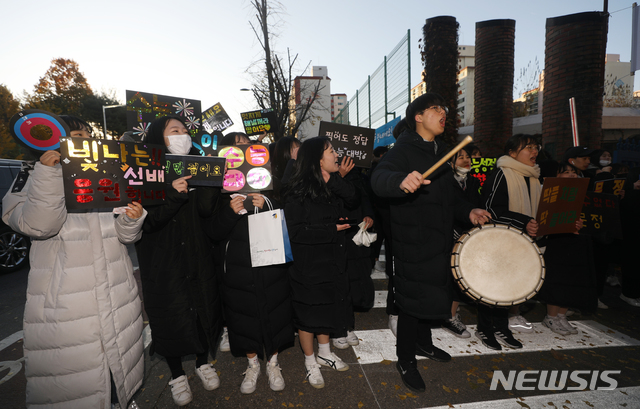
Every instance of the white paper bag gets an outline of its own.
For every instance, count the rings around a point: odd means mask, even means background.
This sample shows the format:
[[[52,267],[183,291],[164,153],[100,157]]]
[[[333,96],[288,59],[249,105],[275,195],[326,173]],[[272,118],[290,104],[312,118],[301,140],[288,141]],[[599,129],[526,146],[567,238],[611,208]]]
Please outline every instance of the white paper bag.
[[[293,260],[288,234],[284,212],[282,209],[272,209],[271,203],[265,198],[269,206],[270,210],[248,216],[248,222],[251,260],[253,267],[282,264]]]

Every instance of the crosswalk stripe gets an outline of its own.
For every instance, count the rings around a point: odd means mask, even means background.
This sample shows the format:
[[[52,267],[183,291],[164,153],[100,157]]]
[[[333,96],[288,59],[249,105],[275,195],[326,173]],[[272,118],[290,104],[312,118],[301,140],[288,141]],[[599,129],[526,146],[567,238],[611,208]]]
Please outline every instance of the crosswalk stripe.
[[[549,395],[541,395],[489,401],[467,403],[434,407],[428,409],[447,409],[451,408],[470,409],[501,409],[524,408],[565,408],[569,409],[584,408],[603,408],[614,407],[640,408],[640,387],[625,387],[614,390],[606,390],[560,393]]]
[[[523,343],[523,349],[511,349],[503,347],[501,351],[490,350],[486,347],[474,335],[476,325],[468,325],[467,328],[473,337],[465,339],[459,338],[442,329],[432,329],[432,337],[434,345],[442,349],[454,357],[480,355],[484,355],[556,350],[587,349],[606,347],[631,346],[640,345],[640,341],[610,329],[594,321],[586,320],[584,321],[570,321],[580,330],[579,334],[564,337],[554,333],[540,323],[534,323],[534,333],[514,333],[515,337]],[[353,348],[359,363],[364,364],[379,363],[386,360],[391,361],[398,361],[395,351],[396,339],[389,329],[355,331],[356,336],[360,339],[359,345]],[[418,359],[428,359],[419,356]]]
[[[375,296],[373,308],[384,308],[386,307],[387,295],[388,291],[375,291]]]
[[[22,339],[23,337],[24,332],[21,330],[0,341],[0,351],[1,351],[9,346]]]

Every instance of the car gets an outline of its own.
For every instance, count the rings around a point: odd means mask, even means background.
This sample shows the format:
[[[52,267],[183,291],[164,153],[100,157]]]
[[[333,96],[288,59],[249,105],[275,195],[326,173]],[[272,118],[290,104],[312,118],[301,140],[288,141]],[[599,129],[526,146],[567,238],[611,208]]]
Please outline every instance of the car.
[[[27,237],[14,231],[0,219],[0,274],[8,273],[19,270],[28,266],[29,260],[30,239]],[[9,159],[0,159],[0,198],[3,198],[10,188],[13,182],[20,171],[22,166],[22,161]],[[0,212],[2,210],[0,201]]]

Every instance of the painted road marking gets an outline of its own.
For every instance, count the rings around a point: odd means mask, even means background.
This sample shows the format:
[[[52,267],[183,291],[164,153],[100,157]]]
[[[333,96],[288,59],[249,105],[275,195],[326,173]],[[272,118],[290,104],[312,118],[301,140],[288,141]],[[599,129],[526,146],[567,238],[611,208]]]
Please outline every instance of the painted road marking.
[[[375,291],[375,296],[373,308],[385,308],[386,306],[387,297],[388,291]]]
[[[565,408],[569,409],[586,408],[608,408],[613,407],[640,408],[640,387],[625,387],[609,391],[604,390],[560,393],[549,395],[542,395],[490,401],[475,402],[434,407],[428,409],[447,409],[451,408],[472,409],[501,409],[524,408]]]
[[[0,341],[0,351],[4,350],[6,348],[16,342],[22,339],[23,337],[24,332],[21,330]]]
[[[442,329],[432,329],[433,344],[442,349],[454,357],[465,356],[531,352],[568,349],[586,349],[607,347],[634,346],[640,345],[640,341],[603,326],[593,321],[570,321],[580,330],[579,334],[564,337],[554,333],[540,323],[534,323],[534,333],[514,333],[515,337],[523,343],[523,349],[512,349],[504,348],[500,351],[491,350],[486,347],[474,336],[476,325],[467,325],[468,331],[472,334],[471,338],[461,339]],[[359,363],[364,364],[378,363],[385,360],[392,361],[397,361],[396,350],[396,339],[388,328],[378,330],[355,331],[356,336],[360,339],[359,345],[353,347]],[[417,359],[427,359],[422,356]]]

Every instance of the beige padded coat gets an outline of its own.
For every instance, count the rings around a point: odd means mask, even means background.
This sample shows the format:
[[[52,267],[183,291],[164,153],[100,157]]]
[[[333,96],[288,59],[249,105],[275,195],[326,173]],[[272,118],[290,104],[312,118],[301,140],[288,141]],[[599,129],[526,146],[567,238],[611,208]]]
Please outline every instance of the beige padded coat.
[[[111,212],[66,213],[61,165],[45,166],[38,162],[23,187],[12,188],[3,199],[3,219],[11,228],[32,238],[27,294],[24,318],[24,341],[25,371],[27,380],[26,405],[32,408],[110,408],[111,385],[110,376],[111,371],[119,400],[125,406],[142,383],[144,371],[142,331],[143,327],[141,304],[131,262],[125,244],[132,243],[140,238],[142,224],[146,214],[135,220],[123,214],[117,217]]]

